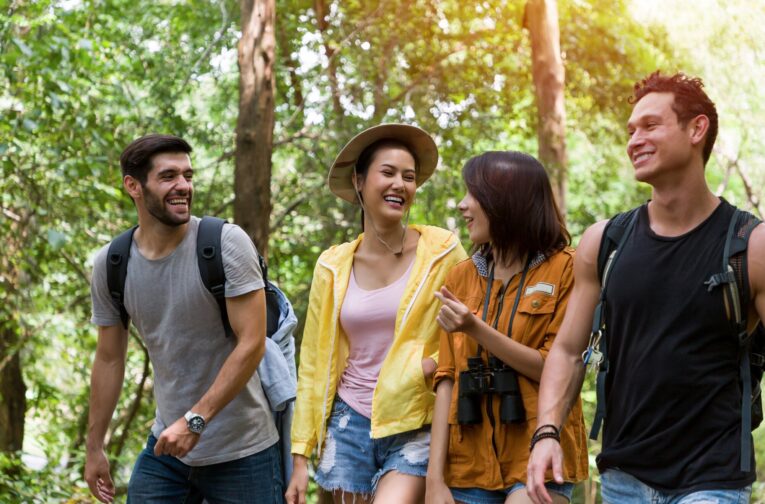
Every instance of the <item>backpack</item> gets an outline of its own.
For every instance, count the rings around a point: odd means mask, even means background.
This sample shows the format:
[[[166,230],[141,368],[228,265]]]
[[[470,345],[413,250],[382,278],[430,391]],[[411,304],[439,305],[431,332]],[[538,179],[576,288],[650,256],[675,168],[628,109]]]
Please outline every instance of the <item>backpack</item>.
[[[751,334],[747,332],[747,301],[749,297],[749,286],[747,266],[747,247],[750,234],[761,221],[748,212],[736,209],[729,223],[722,259],[722,271],[713,275],[704,282],[710,292],[718,287],[723,289],[726,314],[731,326],[731,333],[737,340],[739,347],[739,378],[742,390],[741,419],[741,470],[747,473],[750,469],[752,442],[749,432],[759,426],[763,419],[763,410],[760,384],[765,366],[765,329],[761,320]],[[596,412],[590,436],[593,440],[597,439],[605,414],[605,380],[609,365],[605,337],[605,328],[606,291],[610,272],[634,226],[638,215],[639,207],[615,216],[608,223],[604,231],[598,254],[598,274],[601,281],[601,290],[599,300],[594,312],[592,330],[589,344],[583,355],[584,364],[593,363],[598,370],[596,386],[597,401]]]
[[[221,235],[223,226],[227,221],[215,217],[205,216],[200,220],[196,244],[198,267],[203,284],[214,297],[219,307],[226,337],[230,336],[232,332],[227,313],[225,295],[225,273],[223,265],[221,249]],[[127,329],[129,324],[129,316],[124,304],[124,294],[127,272],[127,267],[133,235],[137,227],[136,225],[117,236],[110,244],[107,256],[107,285],[114,304],[119,310],[123,326]],[[279,295],[283,295],[274,284],[268,281],[266,264],[263,257],[258,253],[258,259],[265,286],[267,321],[267,337],[272,337],[278,328],[281,314],[280,310]]]

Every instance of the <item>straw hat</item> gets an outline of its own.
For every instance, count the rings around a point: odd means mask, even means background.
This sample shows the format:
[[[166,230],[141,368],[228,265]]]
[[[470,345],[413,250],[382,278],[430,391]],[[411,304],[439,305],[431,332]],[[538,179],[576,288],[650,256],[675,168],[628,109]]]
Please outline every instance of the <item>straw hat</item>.
[[[416,183],[417,187],[421,186],[434,172],[438,161],[438,150],[436,144],[429,134],[420,128],[404,124],[382,124],[367,129],[358,134],[348,142],[338,155],[329,170],[328,183],[330,190],[337,196],[352,203],[358,203],[352,181],[352,175],[358,158],[365,148],[379,140],[387,139],[399,141],[410,148],[417,162]]]

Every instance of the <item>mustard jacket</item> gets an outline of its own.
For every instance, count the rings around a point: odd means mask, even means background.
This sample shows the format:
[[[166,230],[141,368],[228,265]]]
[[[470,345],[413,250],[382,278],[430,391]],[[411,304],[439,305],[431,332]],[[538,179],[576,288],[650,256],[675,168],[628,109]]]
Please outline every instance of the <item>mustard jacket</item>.
[[[381,368],[372,403],[371,434],[374,439],[417,429],[431,422],[434,396],[424,379],[421,361],[426,357],[437,359],[439,343],[439,327],[435,319],[441,306],[433,293],[443,285],[447,273],[452,266],[467,257],[456,236],[449,231],[431,226],[410,225],[420,234],[413,266],[397,314],[393,342]],[[301,349],[295,415],[292,426],[292,453],[309,456],[317,446],[320,454],[326,427],[337,385],[346,365],[349,349],[348,340],[339,321],[339,314],[347,288],[355,251],[363,238],[363,233],[354,241],[331,247],[320,255],[314,271]]]

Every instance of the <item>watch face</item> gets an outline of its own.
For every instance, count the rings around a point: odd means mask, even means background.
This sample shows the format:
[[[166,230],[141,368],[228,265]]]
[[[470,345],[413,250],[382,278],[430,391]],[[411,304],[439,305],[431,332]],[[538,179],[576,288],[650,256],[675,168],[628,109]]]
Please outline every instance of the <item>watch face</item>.
[[[191,417],[187,422],[188,427],[190,431],[198,434],[202,432],[205,427],[205,421],[201,416],[197,415]]]

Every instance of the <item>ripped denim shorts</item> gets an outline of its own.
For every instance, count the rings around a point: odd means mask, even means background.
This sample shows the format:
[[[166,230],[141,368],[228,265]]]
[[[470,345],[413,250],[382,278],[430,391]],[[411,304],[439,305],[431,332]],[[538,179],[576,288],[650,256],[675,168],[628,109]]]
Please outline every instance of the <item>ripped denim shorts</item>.
[[[344,492],[373,495],[380,478],[390,471],[396,471],[403,474],[425,477],[427,470],[430,440],[430,427],[377,439],[370,438],[371,421],[354,410],[338,396],[336,395],[328,425],[323,451],[315,473],[315,479],[318,485],[328,491],[340,490]]]

